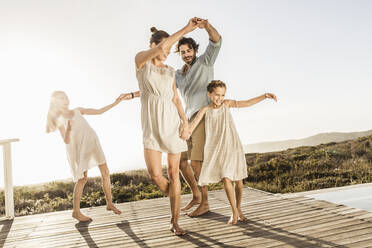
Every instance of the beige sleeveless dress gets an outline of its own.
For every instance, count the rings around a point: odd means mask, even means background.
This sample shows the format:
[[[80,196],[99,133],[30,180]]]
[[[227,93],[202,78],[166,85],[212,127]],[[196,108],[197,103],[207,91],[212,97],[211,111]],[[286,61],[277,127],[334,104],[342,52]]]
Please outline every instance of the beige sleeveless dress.
[[[94,131],[86,120],[82,115],[78,109],[73,109],[74,115],[72,119],[73,122],[70,134],[70,142],[66,146],[68,160],[70,165],[71,171],[73,177],[73,181],[75,182],[84,177],[84,172],[92,168],[102,164],[106,163],[106,159],[99,141],[98,137]],[[67,120],[61,117],[62,118],[60,123],[64,125],[65,128],[67,128]]]
[[[145,148],[167,153],[179,153],[187,150],[187,142],[179,137],[179,133],[181,122],[175,103],[172,100],[174,96],[173,88],[175,80],[175,74],[174,69],[168,66],[163,68],[156,67],[149,60],[142,69],[137,69],[136,75],[141,93],[141,120],[143,135],[143,143]]]
[[[216,109],[208,108],[205,114],[205,123],[206,141],[204,149],[204,160],[202,166],[198,184],[202,186],[221,181],[222,178],[227,178],[233,181],[240,180],[247,177],[247,166],[243,147],[237,132],[228,106],[223,103],[220,108]]]

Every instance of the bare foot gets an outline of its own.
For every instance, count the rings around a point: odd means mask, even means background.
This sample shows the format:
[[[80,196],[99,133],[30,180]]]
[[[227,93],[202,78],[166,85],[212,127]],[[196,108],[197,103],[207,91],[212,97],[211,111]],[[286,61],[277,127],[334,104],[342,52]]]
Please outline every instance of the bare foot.
[[[86,222],[91,221],[93,220],[89,217],[84,215],[80,212],[73,212],[72,215],[72,217],[76,219],[81,222]]]
[[[238,219],[236,215],[232,215],[229,220],[227,224],[234,225],[237,223],[237,219]]]
[[[201,196],[195,197],[194,195],[192,199],[185,207],[181,208],[182,211],[186,211],[193,207],[193,206],[201,203]]]
[[[208,204],[203,204],[199,205],[197,209],[196,208],[193,212],[186,214],[190,217],[196,217],[207,213],[208,211],[209,213],[209,204],[207,203]]]
[[[106,209],[109,211],[113,211],[114,213],[120,215],[122,212],[120,210],[115,207],[115,205],[111,204],[109,205],[107,205]]]
[[[177,236],[182,236],[186,234],[187,232],[178,226],[178,224],[171,224],[170,231],[174,233]]]
[[[248,218],[246,217],[241,213],[239,213],[238,221],[244,222],[248,222]]]

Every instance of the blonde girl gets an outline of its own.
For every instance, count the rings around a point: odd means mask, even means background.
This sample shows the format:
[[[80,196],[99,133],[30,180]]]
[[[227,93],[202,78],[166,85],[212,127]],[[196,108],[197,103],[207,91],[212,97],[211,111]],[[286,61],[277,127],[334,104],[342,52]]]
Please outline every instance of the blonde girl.
[[[103,152],[98,138],[95,132],[82,115],[97,115],[102,114],[114,107],[123,100],[128,100],[139,96],[139,92],[120,95],[113,103],[99,109],[93,109],[81,108],[69,109],[69,99],[64,91],[55,91],[51,97],[49,111],[47,117],[47,123],[46,132],[48,133],[59,130],[62,138],[66,146],[68,158],[74,182],[76,182],[73,194],[73,208],[72,217],[80,221],[92,221],[90,217],[84,215],[80,210],[80,201],[84,187],[87,181],[87,173],[88,169],[98,166],[102,176],[102,185],[106,198],[107,210],[112,211],[116,214],[121,214],[120,210],[116,208],[112,202],[110,175],[106,162],[105,156]]]

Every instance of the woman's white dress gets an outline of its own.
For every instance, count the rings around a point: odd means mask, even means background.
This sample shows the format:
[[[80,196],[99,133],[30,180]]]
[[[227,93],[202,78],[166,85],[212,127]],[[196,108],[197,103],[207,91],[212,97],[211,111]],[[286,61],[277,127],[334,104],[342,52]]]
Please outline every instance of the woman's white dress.
[[[179,137],[179,133],[181,122],[175,103],[173,101],[174,93],[175,73],[172,67],[167,66],[163,68],[156,67],[149,60],[141,69],[137,69],[136,75],[141,93],[141,120],[143,135],[143,143],[145,148],[167,153],[179,153],[187,150],[187,142]]]

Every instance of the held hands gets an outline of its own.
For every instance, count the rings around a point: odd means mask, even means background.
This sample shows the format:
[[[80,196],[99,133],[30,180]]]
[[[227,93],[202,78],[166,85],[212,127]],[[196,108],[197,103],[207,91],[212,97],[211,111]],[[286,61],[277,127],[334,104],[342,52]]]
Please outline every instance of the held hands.
[[[116,100],[116,101],[120,101],[119,102],[123,100],[128,100],[132,99],[132,94],[130,93],[124,93],[120,95]]]
[[[195,18],[190,19],[186,27],[188,31],[189,32],[190,32],[194,30],[202,23],[203,19],[197,17],[193,17]]]
[[[180,128],[180,138],[184,139],[185,140],[189,139],[191,135],[191,134],[188,123],[184,123]]]
[[[206,29],[209,25],[208,19],[199,19],[201,20],[198,25],[199,28],[202,29]]]
[[[184,129],[181,134],[181,138],[185,140],[188,140],[191,136],[192,133],[191,132],[188,128],[187,130],[185,129]]]
[[[137,92],[133,92],[134,97],[140,97],[140,91],[135,91]]]
[[[118,103],[124,100],[130,100],[136,97],[139,97],[140,96],[140,92],[138,90],[137,92],[129,93],[124,93],[119,96],[115,101],[115,103]]]
[[[277,102],[277,98],[274,94],[270,93],[266,93],[264,94],[265,100],[267,98],[275,100],[275,102]]]

